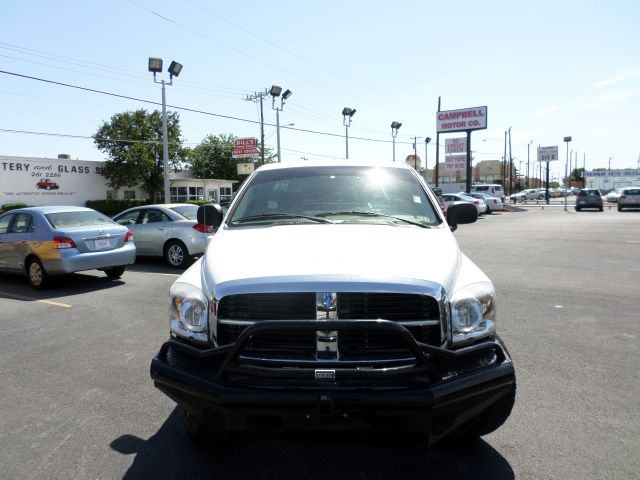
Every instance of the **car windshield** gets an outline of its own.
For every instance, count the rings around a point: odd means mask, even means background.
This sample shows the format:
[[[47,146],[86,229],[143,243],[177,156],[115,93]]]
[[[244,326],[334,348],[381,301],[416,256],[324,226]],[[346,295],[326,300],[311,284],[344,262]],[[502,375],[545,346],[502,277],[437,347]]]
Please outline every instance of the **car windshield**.
[[[406,225],[433,226],[442,223],[423,187],[409,170],[384,167],[326,166],[309,166],[258,172],[239,199],[228,222],[232,226],[262,223],[272,224],[277,223],[388,223]]]
[[[69,212],[62,212],[46,214],[46,217],[54,228],[80,227],[87,226],[112,225],[114,222],[104,215],[96,211],[71,211]]]
[[[181,206],[170,207],[170,209],[189,220],[196,220],[198,207],[197,205],[183,205]]]

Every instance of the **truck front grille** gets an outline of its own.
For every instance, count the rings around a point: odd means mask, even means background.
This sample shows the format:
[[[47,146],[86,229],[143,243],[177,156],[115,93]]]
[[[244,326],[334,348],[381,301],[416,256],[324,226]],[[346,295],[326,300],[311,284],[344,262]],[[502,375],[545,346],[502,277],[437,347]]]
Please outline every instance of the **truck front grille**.
[[[381,319],[403,323],[418,342],[436,346],[441,346],[440,312],[437,300],[429,296],[409,294],[357,292],[336,293],[337,303],[336,320],[372,320]],[[243,294],[224,297],[218,305],[218,326],[217,337],[219,345],[233,344],[248,324],[268,320],[317,320],[316,292],[295,293],[277,293]],[[351,330],[338,333],[338,355],[341,360],[371,360],[400,358],[410,356],[411,352],[401,337],[370,330]],[[316,332],[297,331],[293,330],[284,332],[261,332],[250,339],[243,350],[242,355],[271,359],[316,360]],[[318,321],[318,330],[322,331],[322,321]]]

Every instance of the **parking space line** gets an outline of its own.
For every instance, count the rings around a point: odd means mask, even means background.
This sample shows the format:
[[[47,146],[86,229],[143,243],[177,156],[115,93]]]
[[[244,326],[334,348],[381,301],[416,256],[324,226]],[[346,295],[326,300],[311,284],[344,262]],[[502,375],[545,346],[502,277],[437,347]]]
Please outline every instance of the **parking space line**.
[[[36,299],[31,297],[23,296],[5,292],[0,292],[0,296],[5,296],[11,298],[13,298],[18,300],[33,301],[63,308],[71,308],[72,305],[53,301],[49,300]]]

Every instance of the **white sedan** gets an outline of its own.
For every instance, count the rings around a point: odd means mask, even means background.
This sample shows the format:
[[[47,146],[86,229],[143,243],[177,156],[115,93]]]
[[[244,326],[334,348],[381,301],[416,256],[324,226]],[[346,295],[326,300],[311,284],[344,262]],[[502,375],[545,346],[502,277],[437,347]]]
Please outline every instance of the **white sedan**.
[[[449,203],[457,201],[464,201],[472,203],[475,205],[478,211],[478,215],[481,215],[487,212],[487,205],[484,200],[477,198],[471,197],[462,193],[457,194],[443,194],[443,199],[447,207]]]
[[[490,214],[494,211],[502,210],[504,209],[504,205],[501,199],[492,195],[482,192],[472,192],[470,193],[465,193],[465,195],[478,199],[484,200],[487,206],[486,214]]]

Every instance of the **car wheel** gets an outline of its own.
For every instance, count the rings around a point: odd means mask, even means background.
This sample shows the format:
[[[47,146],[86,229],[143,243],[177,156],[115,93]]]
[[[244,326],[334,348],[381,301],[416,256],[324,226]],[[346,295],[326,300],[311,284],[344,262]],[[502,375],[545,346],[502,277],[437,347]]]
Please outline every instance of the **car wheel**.
[[[43,289],[47,287],[48,281],[48,276],[41,262],[37,258],[33,258],[28,262],[27,269],[27,274],[29,282],[31,286],[37,289]]]
[[[173,240],[168,243],[165,247],[165,259],[168,265],[173,268],[181,268],[185,267],[189,259],[188,251],[185,246],[182,242],[177,240]]]
[[[507,420],[510,415],[515,402],[516,390],[515,380],[509,392],[509,393],[493,404],[477,416],[461,426],[453,432],[452,436],[456,438],[472,440],[490,433],[498,429]]]
[[[576,212],[580,212],[581,208],[580,210],[580,207],[575,207]]]
[[[222,446],[230,440],[222,417],[215,415],[208,415],[205,423],[202,414],[180,407],[185,431],[190,440],[195,444],[199,446]]]
[[[617,210],[620,212],[623,210],[621,205],[619,203],[617,206]]]
[[[126,266],[115,266],[117,267],[113,267],[105,269],[104,271],[107,276],[110,280],[114,280],[118,279],[122,276],[125,271]]]
[[[599,211],[602,212],[603,212],[603,207],[599,207]]]

